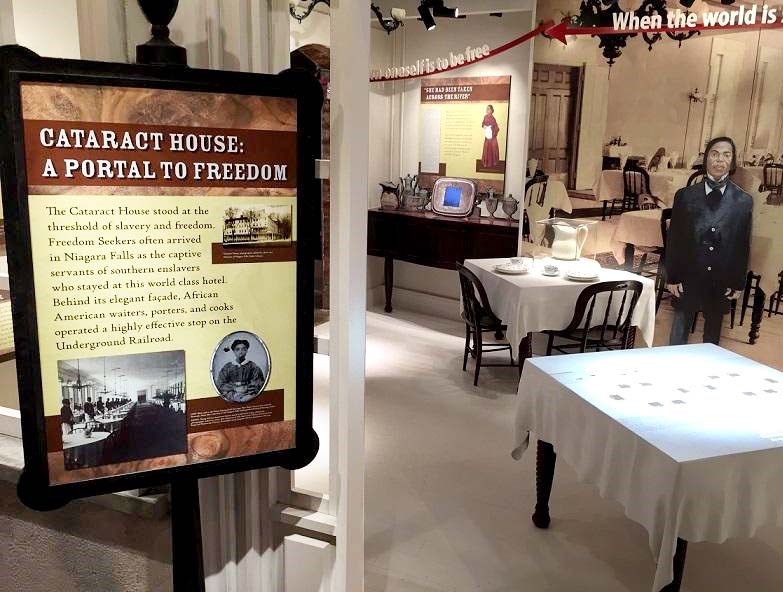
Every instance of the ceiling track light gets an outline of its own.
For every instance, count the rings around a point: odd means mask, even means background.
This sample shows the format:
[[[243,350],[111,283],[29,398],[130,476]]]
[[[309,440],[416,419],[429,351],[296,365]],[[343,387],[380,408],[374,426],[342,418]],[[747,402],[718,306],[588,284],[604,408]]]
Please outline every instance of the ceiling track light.
[[[446,6],[444,0],[422,0],[418,9],[421,19],[428,31],[434,29],[436,25],[434,17],[443,18],[465,18],[459,14],[459,8],[450,8]]]
[[[444,0],[422,0],[421,4],[431,9],[433,16],[441,18],[459,18],[460,16],[458,8],[450,8],[446,6]]]
[[[429,7],[427,7],[424,2],[418,7],[418,11],[421,17],[421,19],[427,31],[431,31],[436,27],[436,23],[431,12]]]

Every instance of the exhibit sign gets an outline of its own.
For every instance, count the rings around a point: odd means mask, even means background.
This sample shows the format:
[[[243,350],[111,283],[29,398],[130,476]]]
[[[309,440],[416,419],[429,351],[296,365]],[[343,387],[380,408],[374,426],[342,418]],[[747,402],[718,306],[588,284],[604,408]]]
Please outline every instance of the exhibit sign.
[[[420,101],[420,185],[422,179],[429,179],[431,184],[438,178],[444,176],[472,179],[477,185],[478,191],[483,193],[490,189],[500,194],[504,192],[505,164],[511,77],[507,76],[489,77],[435,78],[422,81]]]
[[[317,156],[322,92],[316,80],[299,75],[266,76],[48,60],[6,47],[2,56],[4,84],[3,130],[4,162],[17,164],[4,170],[5,208],[26,465],[19,496],[34,506],[53,490],[58,500],[167,481],[179,470],[199,477],[271,465],[302,466],[315,455],[318,441],[312,429],[312,356],[313,268],[319,210],[313,163]]]

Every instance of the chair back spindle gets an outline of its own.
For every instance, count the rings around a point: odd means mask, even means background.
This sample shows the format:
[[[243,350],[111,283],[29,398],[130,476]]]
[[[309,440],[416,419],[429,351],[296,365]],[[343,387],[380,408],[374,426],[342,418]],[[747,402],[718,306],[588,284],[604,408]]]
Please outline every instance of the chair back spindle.
[[[610,349],[619,338],[621,347],[625,348],[628,344],[632,325],[632,318],[642,290],[641,282],[634,280],[601,282],[586,287],[578,297],[573,318],[567,328],[556,333],[580,335],[580,352],[584,352],[589,345],[599,351],[603,348]],[[603,305],[603,311],[597,323],[593,322],[596,312]],[[605,302],[599,305],[599,299],[605,294]],[[614,313],[616,305],[616,316]]]
[[[634,209],[638,209],[639,205],[639,196],[643,194],[650,194],[650,180],[649,173],[644,169],[635,164],[627,164],[622,173],[623,177],[624,194],[623,199],[623,210]]]

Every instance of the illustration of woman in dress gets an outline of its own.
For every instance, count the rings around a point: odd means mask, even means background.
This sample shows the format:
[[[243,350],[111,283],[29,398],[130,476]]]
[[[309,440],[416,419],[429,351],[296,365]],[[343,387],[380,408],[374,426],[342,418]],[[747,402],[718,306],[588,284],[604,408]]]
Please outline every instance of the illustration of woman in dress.
[[[500,161],[499,148],[497,138],[499,131],[499,127],[494,116],[494,109],[492,105],[488,105],[486,109],[486,113],[483,119],[482,124],[485,134],[485,138],[482,157],[482,166],[485,168],[493,168],[497,167]]]

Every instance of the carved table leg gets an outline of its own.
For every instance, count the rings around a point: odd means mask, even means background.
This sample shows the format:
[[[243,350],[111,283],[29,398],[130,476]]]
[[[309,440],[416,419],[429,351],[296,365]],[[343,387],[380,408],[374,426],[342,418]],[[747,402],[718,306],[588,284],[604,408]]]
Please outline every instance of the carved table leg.
[[[518,364],[519,374],[521,375],[524,365],[525,359],[532,357],[532,333],[529,332],[520,342],[518,352]]]
[[[629,271],[633,271],[634,264],[635,250],[635,244],[627,243],[625,247],[625,260],[623,268]]]
[[[671,583],[663,587],[660,592],[679,592],[680,590],[683,577],[687,548],[687,541],[684,540],[678,537],[675,553],[673,560],[673,579]]]
[[[550,523],[549,502],[553,481],[556,459],[556,455],[552,445],[539,439],[537,443],[536,460],[536,492],[537,500],[532,520],[535,526],[542,529],[547,529]]]
[[[755,344],[759,336],[760,330],[760,326],[763,316],[766,299],[766,294],[760,287],[755,290],[752,312],[751,313],[751,326],[749,334],[749,344]]]
[[[394,276],[394,259],[386,255],[384,263],[385,300],[385,312],[390,313],[392,312],[392,296]]]
[[[637,330],[637,326],[631,326],[629,329],[628,338],[626,344],[626,349],[635,349],[635,342]]]

